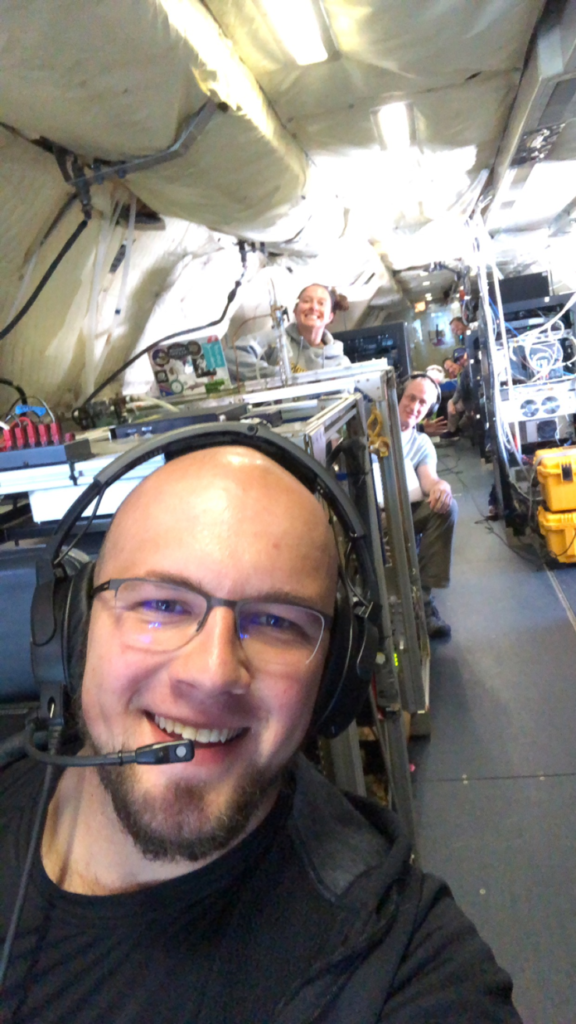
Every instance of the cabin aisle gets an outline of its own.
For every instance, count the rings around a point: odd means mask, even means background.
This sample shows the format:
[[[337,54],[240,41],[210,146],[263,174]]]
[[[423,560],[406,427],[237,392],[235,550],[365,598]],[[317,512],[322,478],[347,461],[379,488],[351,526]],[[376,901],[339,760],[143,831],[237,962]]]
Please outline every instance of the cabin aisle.
[[[453,627],[452,640],[433,643],[431,683],[432,739],[411,742],[411,759],[415,765],[414,792],[422,867],[447,878],[457,899],[514,979],[516,1004],[525,1024],[575,1024],[576,1013],[576,632],[544,567],[527,547],[522,558],[507,547],[503,523],[481,523],[492,481],[492,467],[484,467],[466,439],[439,450],[439,474],[450,481],[460,506],[451,589],[439,593],[438,607]],[[576,566],[552,574],[576,611]]]

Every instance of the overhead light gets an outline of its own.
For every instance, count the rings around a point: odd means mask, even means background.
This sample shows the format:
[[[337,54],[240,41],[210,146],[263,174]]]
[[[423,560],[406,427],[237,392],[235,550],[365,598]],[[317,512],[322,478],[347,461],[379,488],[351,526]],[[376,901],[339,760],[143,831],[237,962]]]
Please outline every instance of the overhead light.
[[[426,280],[422,282],[423,287],[424,286],[432,284],[430,280]]]
[[[283,44],[299,65],[307,65],[322,62],[328,58],[328,52],[324,43],[314,7],[311,0],[290,0],[290,4],[284,0],[262,0],[263,6],[275,31]]]
[[[428,301],[432,300],[432,294],[430,293],[426,293],[425,297]]]
[[[422,301],[416,302],[414,306],[415,313],[427,311],[426,310],[427,306],[425,301],[423,299]]]
[[[399,102],[386,105],[373,112],[375,116],[379,141],[387,150],[396,152],[409,149],[414,141],[414,125],[413,110],[411,105],[403,102]]]

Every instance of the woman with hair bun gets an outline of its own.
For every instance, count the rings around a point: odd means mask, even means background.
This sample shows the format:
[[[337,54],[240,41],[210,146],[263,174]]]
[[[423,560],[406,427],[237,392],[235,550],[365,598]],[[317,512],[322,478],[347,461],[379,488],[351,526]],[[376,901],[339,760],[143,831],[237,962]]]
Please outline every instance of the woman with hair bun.
[[[347,299],[324,285],[314,283],[307,286],[299,293],[294,310],[294,321],[288,325],[286,332],[291,370],[296,373],[322,369],[336,369],[340,367],[350,365],[350,361],[344,354],[342,342],[335,340],[327,329],[327,325],[332,322],[336,311],[348,309]],[[239,380],[270,377],[279,374],[279,355],[275,337],[271,339],[271,331],[257,337],[252,336],[240,339],[235,345],[236,354],[229,352],[229,368],[234,376],[238,370]]]

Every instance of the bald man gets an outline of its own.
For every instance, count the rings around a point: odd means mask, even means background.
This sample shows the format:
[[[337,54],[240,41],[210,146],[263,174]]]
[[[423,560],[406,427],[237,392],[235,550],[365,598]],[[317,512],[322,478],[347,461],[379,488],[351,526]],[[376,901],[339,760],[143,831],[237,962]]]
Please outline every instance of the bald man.
[[[366,1024],[371,1022],[517,1022],[509,981],[443,884],[412,867],[410,849],[390,811],[342,796],[297,752],[308,732],[330,643],[338,575],[337,549],[325,510],[299,481],[268,458],[243,446],[199,451],[168,463],[132,492],[115,517],[96,568],[78,717],[84,753],[126,749],[185,737],[195,742],[192,762],[166,765],[64,769],[54,785],[3,995],[0,1019],[16,1024],[191,1024]],[[21,872],[43,770],[35,761],[23,761],[6,770],[0,784],[0,930],[5,934]]]

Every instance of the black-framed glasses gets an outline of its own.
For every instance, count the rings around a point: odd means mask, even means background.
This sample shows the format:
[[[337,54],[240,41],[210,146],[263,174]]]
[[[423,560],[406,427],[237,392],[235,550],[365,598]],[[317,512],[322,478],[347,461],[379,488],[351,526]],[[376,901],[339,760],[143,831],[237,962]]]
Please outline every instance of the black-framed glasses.
[[[212,609],[216,607],[230,608],[234,613],[237,634],[250,657],[260,663],[280,663],[290,659],[291,663],[308,664],[317,652],[325,631],[331,629],[333,617],[315,609],[288,602],[253,599],[231,600],[212,596],[191,587],[142,578],[109,579],[93,588],[93,596],[109,591],[113,592],[124,643],[134,647],[165,652],[174,651],[185,645],[203,628]]]

